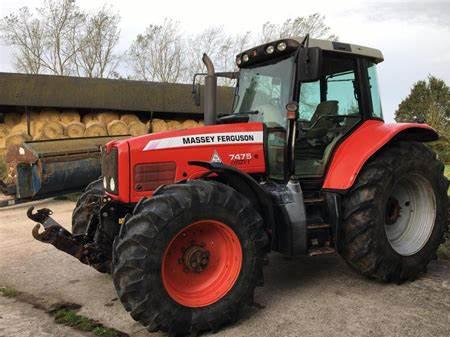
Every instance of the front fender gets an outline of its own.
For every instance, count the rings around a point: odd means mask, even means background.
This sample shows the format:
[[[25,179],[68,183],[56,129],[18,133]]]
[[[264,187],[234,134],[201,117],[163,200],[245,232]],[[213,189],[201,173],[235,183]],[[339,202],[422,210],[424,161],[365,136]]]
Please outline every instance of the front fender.
[[[439,137],[435,130],[426,124],[412,123],[385,123],[379,120],[368,120],[362,124],[349,136],[340,144],[334,154],[328,169],[323,185],[323,190],[344,191],[352,187],[360,171],[366,162],[377,152],[387,144],[396,140],[412,140],[424,142],[437,140]]]

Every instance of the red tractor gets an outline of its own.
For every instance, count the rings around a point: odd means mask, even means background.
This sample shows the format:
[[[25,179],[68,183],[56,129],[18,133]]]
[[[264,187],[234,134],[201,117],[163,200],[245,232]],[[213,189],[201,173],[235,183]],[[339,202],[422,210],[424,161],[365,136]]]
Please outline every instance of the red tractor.
[[[42,224],[46,230],[39,234],[39,223],[32,232],[36,239],[52,244],[102,272],[110,272],[121,301],[131,316],[152,331],[162,330],[174,335],[214,330],[237,320],[246,306],[252,303],[255,287],[263,285],[263,270],[271,250],[289,256],[339,253],[354,270],[368,277],[388,282],[401,282],[418,278],[433,258],[447,228],[447,181],[443,174],[444,166],[423,142],[435,141],[439,137],[431,127],[420,123],[388,124],[383,121],[375,66],[384,59],[381,52],[374,49],[345,43],[306,39],[283,39],[252,48],[237,56],[238,73],[216,73],[208,56],[203,57],[208,73],[205,80],[205,126],[194,129],[164,132],[108,143],[104,149],[101,179],[88,186],[73,212],[72,234],[52,220],[50,209],[29,210],[30,218]],[[216,82],[219,75],[238,78],[232,113],[217,116],[215,109]]]

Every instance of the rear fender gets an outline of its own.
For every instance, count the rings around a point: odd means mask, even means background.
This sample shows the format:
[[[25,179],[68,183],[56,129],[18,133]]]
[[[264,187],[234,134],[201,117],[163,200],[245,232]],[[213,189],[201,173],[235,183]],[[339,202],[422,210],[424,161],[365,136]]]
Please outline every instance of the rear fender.
[[[439,137],[435,130],[426,124],[412,123],[385,123],[379,120],[368,120],[361,125],[349,136],[340,144],[335,152],[327,171],[323,187],[324,190],[344,192],[352,187],[359,173],[366,162],[376,153],[388,144],[399,140],[403,140],[427,142],[437,140]]]

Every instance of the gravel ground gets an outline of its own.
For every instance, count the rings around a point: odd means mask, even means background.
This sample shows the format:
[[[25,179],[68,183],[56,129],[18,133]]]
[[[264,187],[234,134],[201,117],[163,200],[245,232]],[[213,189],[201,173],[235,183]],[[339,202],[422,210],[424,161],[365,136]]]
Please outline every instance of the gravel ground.
[[[263,307],[250,309],[239,323],[222,330],[213,336],[306,336],[310,337],[335,336],[339,337],[378,336],[419,337],[450,336],[450,262],[443,260],[434,261],[430,264],[428,273],[415,282],[401,285],[383,284],[368,280],[352,272],[337,255],[310,258],[306,257],[288,259],[273,253],[269,267],[265,269],[266,287],[257,289],[256,302]],[[25,216],[27,205],[0,210],[0,286],[8,286],[30,295],[32,302],[43,308],[59,302],[70,302],[82,305],[80,313],[106,325],[127,333],[131,336],[165,336],[161,333],[149,334],[127,314],[117,299],[110,277],[101,274],[48,245],[37,242],[31,236],[32,223]],[[0,336],[14,337],[19,336],[78,336],[77,331],[54,324],[44,310],[33,308],[31,304],[0,297]],[[56,220],[66,225],[70,225],[70,215],[75,203],[68,201],[47,201],[38,206],[53,208]]]

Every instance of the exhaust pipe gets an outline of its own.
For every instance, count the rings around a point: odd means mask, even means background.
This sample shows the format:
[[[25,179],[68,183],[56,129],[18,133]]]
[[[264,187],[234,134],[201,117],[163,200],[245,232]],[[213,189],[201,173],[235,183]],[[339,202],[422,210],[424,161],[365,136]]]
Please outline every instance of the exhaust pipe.
[[[205,125],[212,125],[216,124],[217,115],[216,106],[217,77],[215,73],[214,65],[211,60],[205,52],[201,58],[207,69],[207,75],[205,78],[205,85],[204,108],[204,121]]]

